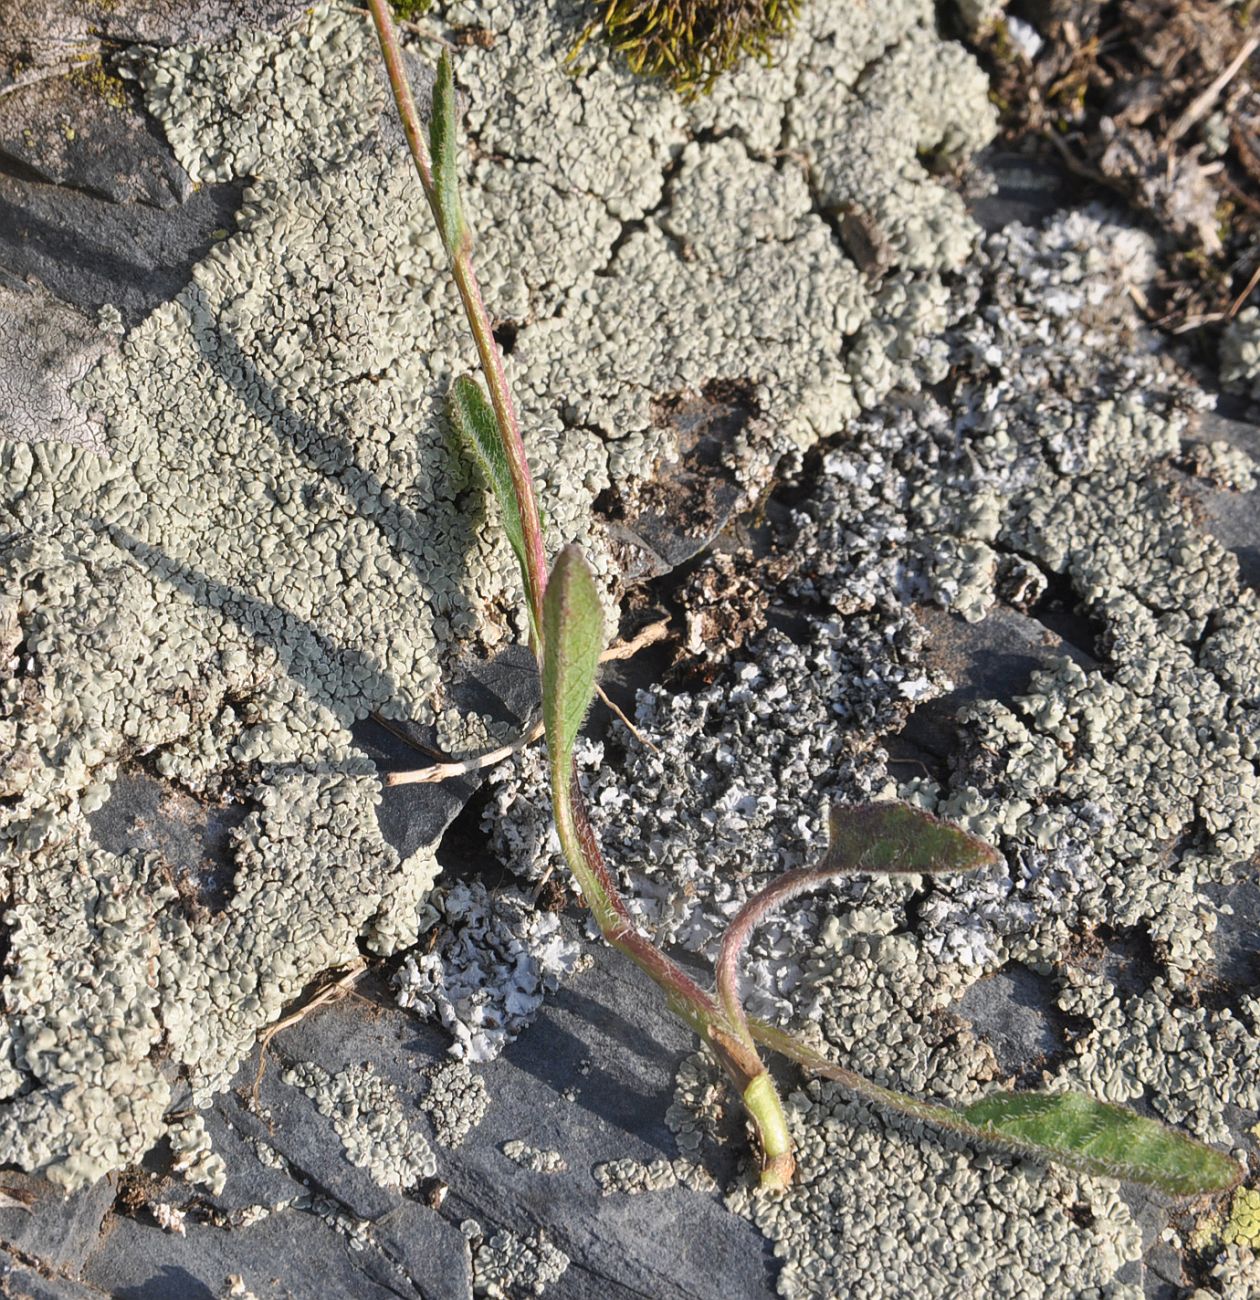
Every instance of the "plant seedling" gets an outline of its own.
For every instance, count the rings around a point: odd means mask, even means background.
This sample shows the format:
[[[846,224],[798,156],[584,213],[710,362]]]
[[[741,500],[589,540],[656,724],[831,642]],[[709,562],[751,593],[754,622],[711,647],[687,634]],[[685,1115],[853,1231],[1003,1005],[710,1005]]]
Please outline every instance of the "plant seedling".
[[[531,645],[539,664],[554,816],[565,860],[605,939],[643,969],[663,989],[669,1007],[714,1053],[742,1100],[758,1143],[763,1187],[784,1188],[795,1173],[790,1136],[779,1093],[758,1052],[764,1046],[878,1104],[1004,1150],[1146,1185],[1180,1197],[1232,1188],[1242,1173],[1229,1157],[1153,1120],[1073,1092],[992,1095],[962,1110],[929,1102],[878,1085],[830,1060],[783,1029],[746,1016],[740,992],[740,961],[755,928],[790,900],[853,872],[927,874],[968,871],[997,862],[997,853],[981,840],[920,810],[894,802],[830,809],[829,847],[817,867],[785,872],[746,904],[731,923],[720,947],[712,993],[703,988],[638,929],[599,850],[576,776],[572,749],[594,695],[605,634],[603,611],[593,575],[578,547],[562,547],[548,576],[540,514],[516,411],[473,267],[471,234],[464,219],[457,175],[456,111],[451,60],[444,52],[438,66],[427,138],[416,110],[386,0],[368,1],[411,152],[467,315],[489,396],[472,376],[457,379],[448,397],[448,418],[484,474],[522,573]]]

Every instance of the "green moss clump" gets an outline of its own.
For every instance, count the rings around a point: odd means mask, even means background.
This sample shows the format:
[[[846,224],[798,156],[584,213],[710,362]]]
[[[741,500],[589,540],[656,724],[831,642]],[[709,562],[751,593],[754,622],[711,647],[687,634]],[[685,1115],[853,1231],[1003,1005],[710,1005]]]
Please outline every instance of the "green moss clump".
[[[770,63],[773,41],[789,32],[799,12],[801,0],[592,0],[602,14],[592,19],[570,55],[571,61],[593,33],[602,27],[613,47],[637,75],[662,77],[687,98],[709,91],[717,77],[748,56]]]
[[[413,22],[427,14],[432,6],[434,0],[391,0],[391,7],[396,18],[405,22]]]

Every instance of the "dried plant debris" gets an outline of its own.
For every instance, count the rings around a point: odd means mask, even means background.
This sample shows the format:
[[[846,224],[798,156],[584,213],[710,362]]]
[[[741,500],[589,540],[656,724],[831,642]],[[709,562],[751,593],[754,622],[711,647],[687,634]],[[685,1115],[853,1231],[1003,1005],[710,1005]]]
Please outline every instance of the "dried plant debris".
[[[355,750],[347,727],[373,710],[436,725],[439,741],[475,748],[487,729],[448,704],[443,685],[472,641],[489,650],[524,633],[505,616],[518,578],[498,529],[466,513],[467,470],[450,451],[438,406],[452,375],[469,364],[455,307],[411,176],[363,15],[315,8],[283,35],[236,34],[211,47],[146,49],[137,66],[148,105],[196,182],[248,181],[233,233],[213,246],[185,290],[120,339],[115,314],[100,322],[107,353],[74,388],[75,418],[7,364],[6,437],[0,440],[0,564],[8,670],[0,716],[0,854],[11,885],[5,1022],[0,1033],[0,1158],[76,1187],[141,1156],[165,1133],[174,1073],[186,1076],[196,1106],[225,1085],[261,1030],[321,971],[413,942],[436,866],[427,850],[401,863],[377,829],[378,776]],[[480,156],[465,179],[481,225],[488,300],[518,330],[510,364],[556,535],[580,539],[610,584],[620,570],[591,503],[612,483],[628,501],[673,454],[674,430],[658,424],[659,397],[731,378],[747,386],[757,410],[726,454],[749,490],[762,484],[782,452],[832,430],[895,383],[938,376],[943,272],[961,261],[974,235],[958,197],[929,174],[919,155],[973,150],[995,129],[981,74],[958,47],[939,41],[929,0],[865,7],[811,4],[774,69],[738,72],[694,109],[608,58],[573,82],[562,63],[570,39],[559,3],[443,4],[425,21],[492,32],[460,59],[470,125]],[[162,861],[101,847],[87,818],[104,804],[123,765],[140,760],[182,788],[248,809],[231,840],[234,892],[217,913],[190,916]],[[864,267],[832,238],[829,218],[859,210],[887,255]],[[89,354],[67,330],[67,383]],[[51,411],[58,425],[30,442],[32,422]],[[817,162],[808,177],[780,151]]]
[[[1171,324],[1222,320],[1260,266],[1260,53],[1254,3],[1220,3],[1216,0],[1126,0],[1102,5],[1090,0],[1055,0],[1049,4],[967,2],[958,6],[992,74],[1006,129],[1016,143],[1029,132],[1043,135],[1079,174],[1126,196],[1168,240],[1167,274],[1157,287],[1160,310]]]
[[[531,1022],[546,994],[579,965],[580,945],[561,934],[559,916],[536,909],[527,895],[514,889],[491,895],[480,882],[455,884],[436,897],[439,918],[436,944],[428,951],[409,953],[394,978],[397,1003],[439,1020],[454,1036],[449,1050],[456,1056],[480,1063],[494,1059]]]

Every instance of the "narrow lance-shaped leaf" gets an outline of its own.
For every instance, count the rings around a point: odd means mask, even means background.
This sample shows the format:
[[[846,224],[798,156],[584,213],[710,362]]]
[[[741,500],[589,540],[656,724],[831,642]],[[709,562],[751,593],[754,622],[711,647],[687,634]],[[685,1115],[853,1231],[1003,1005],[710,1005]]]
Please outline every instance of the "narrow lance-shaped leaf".
[[[1124,1108],[1099,1101],[1077,1092],[1046,1094],[995,1094],[962,1110],[962,1119],[982,1137],[1001,1144],[1003,1140],[1043,1153],[1046,1158],[1082,1171],[1151,1185],[1173,1195],[1185,1196],[1225,1190],[1239,1181],[1240,1167],[1228,1156],[1152,1119],[1144,1118]]]
[[[998,862],[998,854],[992,847],[977,837],[912,805],[891,801],[857,805],[833,804],[830,809],[828,850],[816,869],[820,873],[941,873],[969,871]]]
[[[453,254],[458,250],[465,234],[465,226],[460,197],[457,166],[458,158],[457,119],[452,66],[448,51],[443,51],[439,61],[433,90],[430,123],[430,149],[434,191],[436,195],[440,233],[448,251]]]
[[[574,743],[594,694],[598,666],[603,647],[603,615],[594,579],[579,549],[571,544],[562,550],[556,560],[546,588],[543,606],[542,690],[544,723],[552,764],[567,783]]]
[[[471,451],[495,498],[502,514],[504,531],[524,573],[526,564],[526,551],[522,521],[508,461],[494,412],[479,383],[471,376],[460,376],[450,388],[447,403],[448,417],[461,442]]]
[[[754,1039],[877,1104],[933,1124],[998,1150],[1095,1174],[1153,1187],[1171,1196],[1191,1196],[1224,1191],[1238,1184],[1242,1171],[1229,1156],[1160,1123],[1078,1093],[995,1094],[962,1110],[926,1101],[877,1084],[841,1066],[777,1026],[755,1019],[748,1021]]]

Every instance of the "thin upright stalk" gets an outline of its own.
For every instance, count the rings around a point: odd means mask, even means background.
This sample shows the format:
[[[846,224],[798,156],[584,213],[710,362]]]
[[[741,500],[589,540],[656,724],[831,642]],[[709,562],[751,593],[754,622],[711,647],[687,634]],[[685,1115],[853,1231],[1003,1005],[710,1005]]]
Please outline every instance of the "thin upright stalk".
[[[443,234],[443,242],[473,337],[499,428],[520,513],[526,548],[525,562],[527,595],[536,626],[540,626],[547,571],[542,529],[533,482],[516,409],[473,265],[470,234],[465,230],[457,245],[452,246]],[[400,50],[388,0],[367,0],[384,58],[386,70],[412,157],[439,233],[445,230],[427,145]]]
[[[709,1044],[738,1088],[759,1138],[763,1155],[763,1184],[785,1186],[794,1169],[782,1104],[746,1027],[730,1022],[714,998],[639,931],[603,859],[582,798],[571,756],[556,752],[551,757],[551,782],[557,830],[566,861],[606,940],[647,973],[665,992],[669,1008]],[[442,240],[477,348],[519,512],[524,553],[522,561],[531,615],[531,645],[542,668],[544,596],[548,582],[540,516],[521,430],[502,361],[472,263],[470,235],[457,202],[457,180],[442,169],[451,162],[442,156],[442,134],[434,134],[432,157],[414,101],[387,0],[368,0],[395,100],[421,183]],[[450,71],[439,67],[439,79]]]

